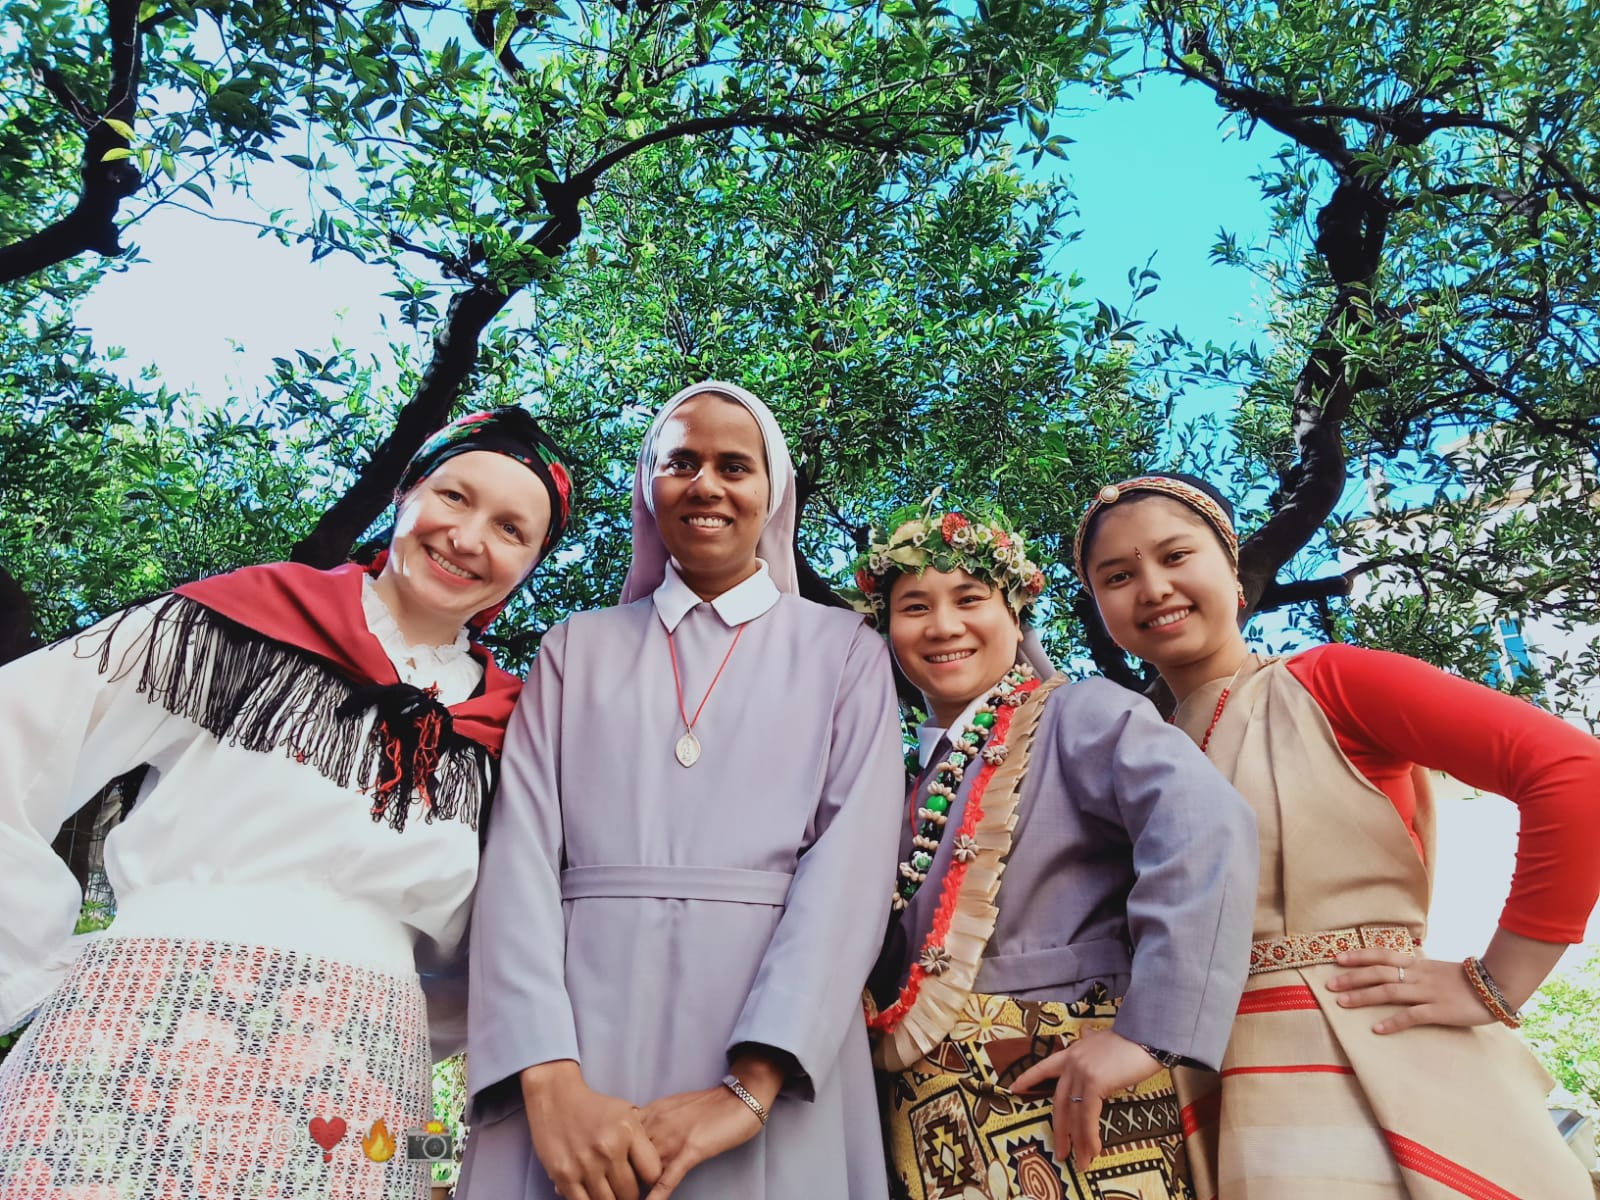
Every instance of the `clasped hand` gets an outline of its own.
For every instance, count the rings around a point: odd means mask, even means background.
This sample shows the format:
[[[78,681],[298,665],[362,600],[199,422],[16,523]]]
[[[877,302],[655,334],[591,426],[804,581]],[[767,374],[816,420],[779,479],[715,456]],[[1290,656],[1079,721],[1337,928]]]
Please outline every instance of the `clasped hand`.
[[[746,1142],[759,1132],[762,1124],[750,1108],[723,1085],[661,1098],[641,1109],[624,1100],[589,1089],[575,1063],[547,1064],[571,1069],[524,1079],[524,1095],[534,1152],[563,1200],[639,1200],[649,1188],[646,1200],[666,1200],[694,1166]]]

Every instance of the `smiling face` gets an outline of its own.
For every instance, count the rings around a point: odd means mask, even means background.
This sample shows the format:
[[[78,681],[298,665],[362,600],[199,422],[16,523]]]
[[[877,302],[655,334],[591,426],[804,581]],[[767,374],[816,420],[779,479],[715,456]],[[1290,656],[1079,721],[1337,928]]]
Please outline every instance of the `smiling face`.
[[[1202,517],[1177,501],[1159,495],[1126,499],[1104,510],[1097,519],[1084,552],[1088,580],[1105,626],[1120,647],[1156,666],[1179,699],[1197,686],[1235,671],[1247,650],[1238,626],[1239,600],[1236,571],[1216,534]]]
[[[895,658],[907,678],[924,694],[934,721],[947,728],[971,702],[994,688],[1013,666],[1022,637],[1020,623],[997,589],[964,571],[947,572],[929,568],[922,575],[904,574],[894,580],[889,595],[889,639]]]
[[[447,644],[474,614],[501,603],[534,568],[550,519],[550,499],[544,486],[528,467],[503,454],[472,450],[448,459],[400,500],[387,563],[375,586],[407,638],[414,643]]]
[[[740,403],[714,393],[702,393],[683,402],[661,426],[656,441],[656,461],[650,487],[659,532],[685,583],[704,599],[714,598],[756,572],[756,547],[766,522],[770,487],[763,440],[756,418]]]

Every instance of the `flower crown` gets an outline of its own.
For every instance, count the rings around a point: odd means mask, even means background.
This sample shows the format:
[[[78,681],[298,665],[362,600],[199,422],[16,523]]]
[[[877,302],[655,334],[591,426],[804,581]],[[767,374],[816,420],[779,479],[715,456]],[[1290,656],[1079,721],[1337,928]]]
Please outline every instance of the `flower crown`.
[[[888,609],[888,591],[896,574],[910,573],[920,577],[928,568],[948,572],[961,570],[1000,589],[1008,606],[1019,616],[1042,593],[1046,580],[1041,570],[1026,556],[1026,541],[1001,511],[966,504],[939,511],[937,490],[922,503],[898,508],[887,520],[887,535],[876,525],[870,531],[868,549],[854,561],[857,592],[848,595],[853,605],[880,627]]]

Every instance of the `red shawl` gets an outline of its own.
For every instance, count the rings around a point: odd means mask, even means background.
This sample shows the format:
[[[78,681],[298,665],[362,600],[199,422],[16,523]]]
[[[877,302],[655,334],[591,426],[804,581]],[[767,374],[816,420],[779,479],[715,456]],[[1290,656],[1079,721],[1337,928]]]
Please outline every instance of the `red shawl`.
[[[321,658],[350,680],[360,685],[392,685],[400,682],[392,663],[366,625],[361,596],[366,567],[351,563],[325,572],[302,564],[281,563],[248,567],[181,586],[176,593],[216,613],[265,636]],[[486,668],[482,692],[448,708],[456,732],[498,754],[503,744],[507,723],[520,691],[521,681],[498,667],[485,648],[474,642],[469,650]]]

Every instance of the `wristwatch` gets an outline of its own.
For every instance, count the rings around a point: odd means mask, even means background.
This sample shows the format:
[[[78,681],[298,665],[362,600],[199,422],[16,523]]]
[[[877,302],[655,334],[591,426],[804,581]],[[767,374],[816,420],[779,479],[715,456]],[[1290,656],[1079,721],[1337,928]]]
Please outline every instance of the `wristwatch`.
[[[1142,1043],[1137,1043],[1140,1047],[1160,1064],[1164,1068],[1169,1070],[1183,1064],[1185,1056],[1159,1049],[1150,1045]]]

